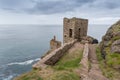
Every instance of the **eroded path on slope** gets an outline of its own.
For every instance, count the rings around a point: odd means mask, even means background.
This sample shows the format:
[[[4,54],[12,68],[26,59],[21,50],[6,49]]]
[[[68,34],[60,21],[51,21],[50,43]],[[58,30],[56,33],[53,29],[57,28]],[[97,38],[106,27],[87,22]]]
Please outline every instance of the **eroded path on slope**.
[[[92,44],[88,44],[86,43],[84,47],[84,50],[83,55],[84,55],[80,63],[82,65],[80,71],[80,75],[82,79],[83,80],[108,80],[102,73],[102,72],[99,67],[99,64],[97,59],[96,50],[96,46]]]
[[[90,69],[88,74],[89,80],[109,80],[104,76],[103,76],[102,72],[99,67],[99,64],[97,59],[96,50],[96,46],[92,44],[89,44],[89,57],[90,65]]]

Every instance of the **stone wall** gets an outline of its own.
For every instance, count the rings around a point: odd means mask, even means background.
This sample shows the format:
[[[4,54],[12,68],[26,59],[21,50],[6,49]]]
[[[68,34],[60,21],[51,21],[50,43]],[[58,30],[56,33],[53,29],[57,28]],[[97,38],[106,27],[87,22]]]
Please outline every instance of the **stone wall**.
[[[50,49],[53,50],[57,49],[57,48],[61,47],[61,42],[56,40],[56,36],[55,35],[53,39],[51,39],[50,44]]]
[[[74,17],[70,19],[66,18],[64,18],[63,25],[64,26],[63,29],[63,42],[65,43],[70,42],[75,39],[78,39],[78,41],[81,37],[86,36],[87,36],[88,22],[88,20],[86,19],[76,18]],[[72,33],[72,34],[70,37],[71,31]],[[69,30],[71,29],[72,31]]]
[[[64,43],[71,42],[73,39],[74,41],[74,32],[72,32],[72,36],[70,38],[69,35],[69,29],[70,29],[74,30],[74,26],[75,24],[74,19],[72,19],[64,18],[63,23],[63,38],[64,42],[63,40]]]
[[[88,76],[89,66],[88,56],[89,50],[89,44],[87,43],[85,43],[84,47],[83,56],[80,63],[81,67],[81,73],[80,73],[82,80],[89,80]]]
[[[68,52],[68,48],[69,49],[74,45],[75,41],[75,40],[69,43],[64,44],[63,46],[57,49],[50,54],[53,54],[49,59],[45,61],[45,64],[49,65],[53,65],[64,55],[67,50]]]
[[[60,59],[65,53],[66,52],[74,45],[75,42],[76,44],[77,40],[73,40],[72,42],[66,43],[64,45],[57,49],[53,51],[47,55],[35,64],[34,63],[33,68],[39,68],[44,67],[45,63],[47,65],[54,65],[57,61],[61,60]]]
[[[75,38],[79,39],[80,38],[84,36],[87,36],[88,24],[88,20],[86,19],[78,19],[80,18],[76,19],[75,26]]]

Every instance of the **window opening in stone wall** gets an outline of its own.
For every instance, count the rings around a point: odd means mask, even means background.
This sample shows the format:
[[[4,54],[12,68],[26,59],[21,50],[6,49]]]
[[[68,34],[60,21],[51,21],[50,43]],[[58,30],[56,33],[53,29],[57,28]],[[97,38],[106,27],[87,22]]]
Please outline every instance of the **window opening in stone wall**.
[[[69,29],[69,37],[72,37],[72,29]]]
[[[71,20],[66,21],[69,23],[70,21]]]

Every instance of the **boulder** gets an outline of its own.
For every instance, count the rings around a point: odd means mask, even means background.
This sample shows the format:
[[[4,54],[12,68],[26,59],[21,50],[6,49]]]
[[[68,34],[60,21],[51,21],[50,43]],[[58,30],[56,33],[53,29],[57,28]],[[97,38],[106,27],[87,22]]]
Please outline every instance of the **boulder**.
[[[101,51],[102,52],[106,51],[106,48],[110,48],[111,53],[117,53],[115,52],[120,53],[120,49],[119,51],[120,47],[119,48],[120,44],[119,46],[120,32],[120,20],[114,24],[108,29],[106,33],[102,38],[102,42],[100,44],[100,48],[102,48]]]
[[[90,36],[85,36],[87,37],[82,37],[82,38],[81,42],[84,43],[86,43],[86,41],[89,43],[93,44],[97,44],[98,42],[98,40]]]
[[[118,40],[117,40],[112,43],[111,50],[112,53],[120,53],[120,39]]]
[[[120,70],[120,56],[119,58],[120,54],[120,20],[114,24],[107,30],[106,34],[102,37],[102,42],[101,40],[100,45],[101,55],[102,57],[105,61],[106,65],[111,66],[109,67],[113,68],[117,70]]]
[[[92,44],[98,44],[98,40],[97,39],[93,39]]]

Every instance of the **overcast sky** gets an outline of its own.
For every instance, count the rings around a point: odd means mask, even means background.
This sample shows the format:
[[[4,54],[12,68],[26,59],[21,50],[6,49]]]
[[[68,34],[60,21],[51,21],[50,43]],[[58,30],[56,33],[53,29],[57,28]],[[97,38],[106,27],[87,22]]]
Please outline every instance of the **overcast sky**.
[[[89,19],[89,24],[112,24],[120,19],[120,0],[0,0],[0,24],[62,24],[62,21],[64,17],[68,17],[69,18],[74,17],[85,18]]]

